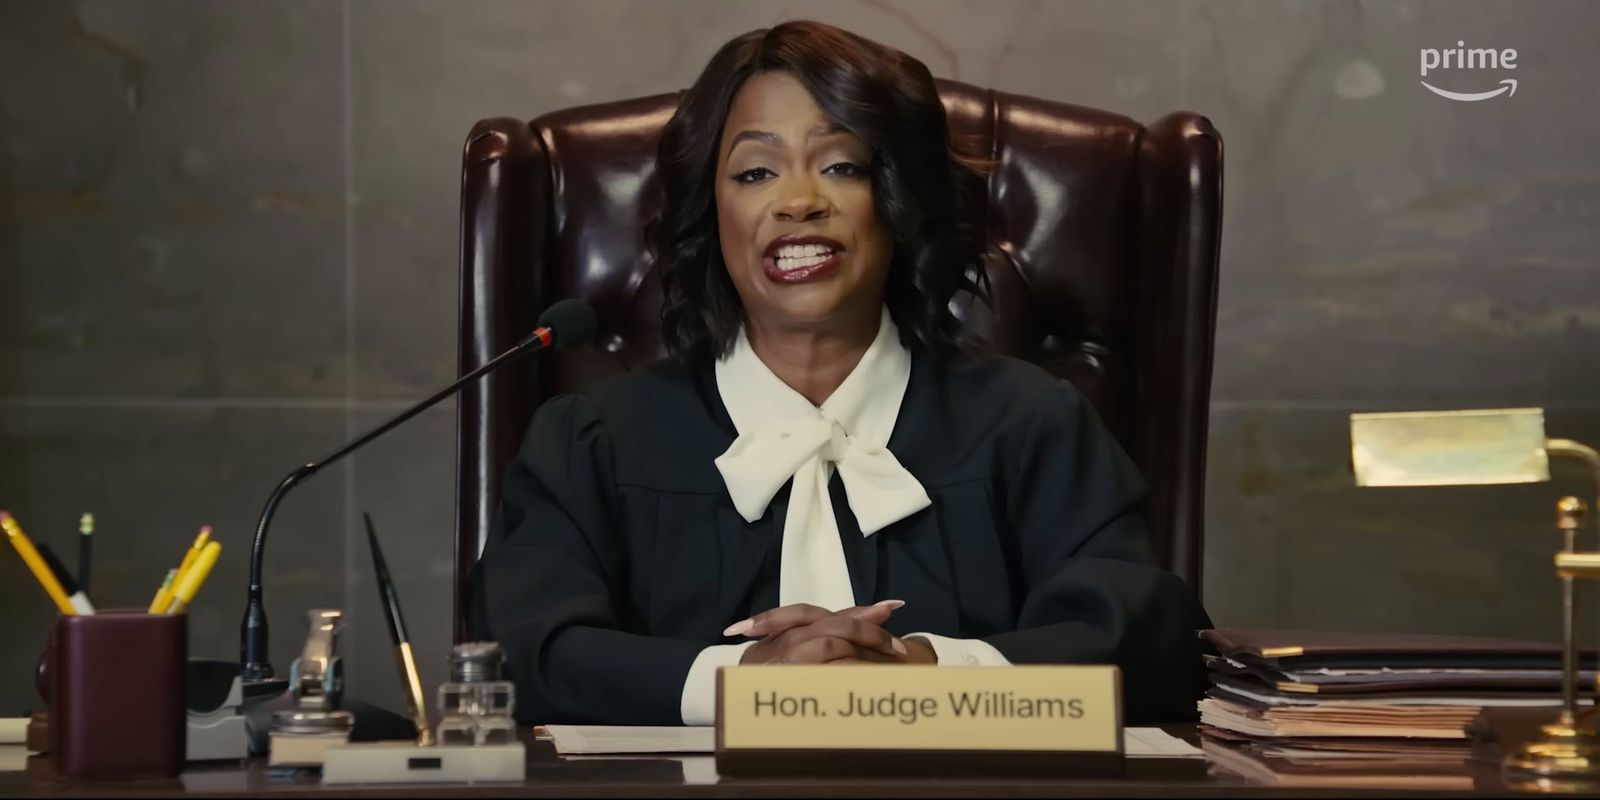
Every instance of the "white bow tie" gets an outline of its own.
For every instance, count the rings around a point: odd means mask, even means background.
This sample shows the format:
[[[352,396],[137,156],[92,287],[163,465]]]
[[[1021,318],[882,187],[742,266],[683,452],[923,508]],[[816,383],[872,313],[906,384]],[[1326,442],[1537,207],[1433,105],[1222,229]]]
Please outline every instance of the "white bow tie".
[[[869,535],[932,504],[922,486],[886,448],[909,379],[910,358],[885,310],[877,338],[845,381],[819,409],[776,377],[753,352],[743,332],[732,354],[716,364],[718,389],[740,435],[716,461],[737,510],[750,523],[761,518],[771,500],[787,481],[794,479],[782,534],[779,604],[808,603],[836,611],[856,604],[827,486],[834,470],[838,471],[863,535]]]

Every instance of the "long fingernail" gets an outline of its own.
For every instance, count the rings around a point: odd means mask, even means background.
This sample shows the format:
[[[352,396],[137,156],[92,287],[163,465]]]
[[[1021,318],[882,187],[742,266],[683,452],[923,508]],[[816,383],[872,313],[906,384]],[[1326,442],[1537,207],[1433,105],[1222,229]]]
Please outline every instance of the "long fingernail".
[[[745,619],[728,626],[723,632],[723,636],[728,637],[740,636],[752,630],[755,624],[754,619]]]
[[[874,604],[875,606],[886,607],[891,609],[891,610],[900,608],[905,605],[905,601],[894,599],[884,600]]]
[[[895,652],[902,656],[906,656],[908,652],[906,645],[898,638],[892,638],[891,641],[892,646]]]

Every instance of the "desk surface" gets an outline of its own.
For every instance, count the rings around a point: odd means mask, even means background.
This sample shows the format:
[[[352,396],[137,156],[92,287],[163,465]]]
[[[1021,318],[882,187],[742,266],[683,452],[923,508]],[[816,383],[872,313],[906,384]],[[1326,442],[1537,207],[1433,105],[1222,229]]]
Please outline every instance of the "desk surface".
[[[192,768],[176,779],[135,781],[69,782],[55,777],[46,758],[32,757],[23,772],[0,772],[0,796],[168,796],[179,794],[217,796],[314,794],[352,796],[492,796],[689,797],[746,796],[1007,797],[1096,796],[1228,797],[1253,795],[1346,797],[1362,793],[1348,789],[1294,789],[1246,784],[1238,780],[1211,777],[1203,759],[1130,759],[1118,777],[1048,778],[995,776],[978,778],[886,778],[835,777],[719,778],[711,756],[650,757],[640,756],[558,756],[548,741],[529,742],[527,777],[522,783],[472,785],[444,784],[323,787],[313,773],[302,772],[286,779],[269,776],[263,761],[255,760],[243,766],[205,766]],[[1501,781],[1497,769],[1482,766],[1472,773],[1474,789],[1469,792],[1409,792],[1402,786],[1372,787],[1372,794],[1462,795],[1488,796],[1514,793]],[[1171,726],[1169,731],[1193,739],[1192,726]]]

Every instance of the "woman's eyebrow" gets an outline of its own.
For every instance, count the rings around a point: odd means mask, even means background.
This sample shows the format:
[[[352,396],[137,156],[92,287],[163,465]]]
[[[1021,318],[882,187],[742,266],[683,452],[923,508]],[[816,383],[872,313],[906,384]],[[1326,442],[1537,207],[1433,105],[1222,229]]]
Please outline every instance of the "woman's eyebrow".
[[[731,140],[728,151],[730,155],[740,143],[747,141],[756,141],[775,146],[781,146],[783,138],[774,132],[747,129],[739,132]]]
[[[757,141],[775,146],[781,146],[784,142],[783,137],[776,133],[768,131],[752,129],[747,129],[739,132],[731,140],[729,147],[730,154],[742,141]],[[829,122],[813,128],[806,133],[807,140],[848,133],[847,129],[837,123]]]
[[[836,135],[850,133],[845,127],[835,122],[829,122],[818,126],[807,132],[807,139],[819,138],[823,138]]]
[[[785,139],[772,131],[741,131],[733,135],[733,142],[727,146],[730,151],[739,146],[739,142],[756,141],[768,144],[782,144]]]

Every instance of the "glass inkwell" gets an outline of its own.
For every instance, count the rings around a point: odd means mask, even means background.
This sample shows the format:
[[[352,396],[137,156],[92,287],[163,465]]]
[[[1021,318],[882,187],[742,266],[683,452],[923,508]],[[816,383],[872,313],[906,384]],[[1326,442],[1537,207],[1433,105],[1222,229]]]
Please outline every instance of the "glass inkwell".
[[[439,723],[437,727],[437,741],[441,746],[510,744],[517,741],[514,717],[515,686],[501,677],[503,652],[496,642],[469,642],[453,646],[450,656],[451,679],[440,686],[438,694]]]

